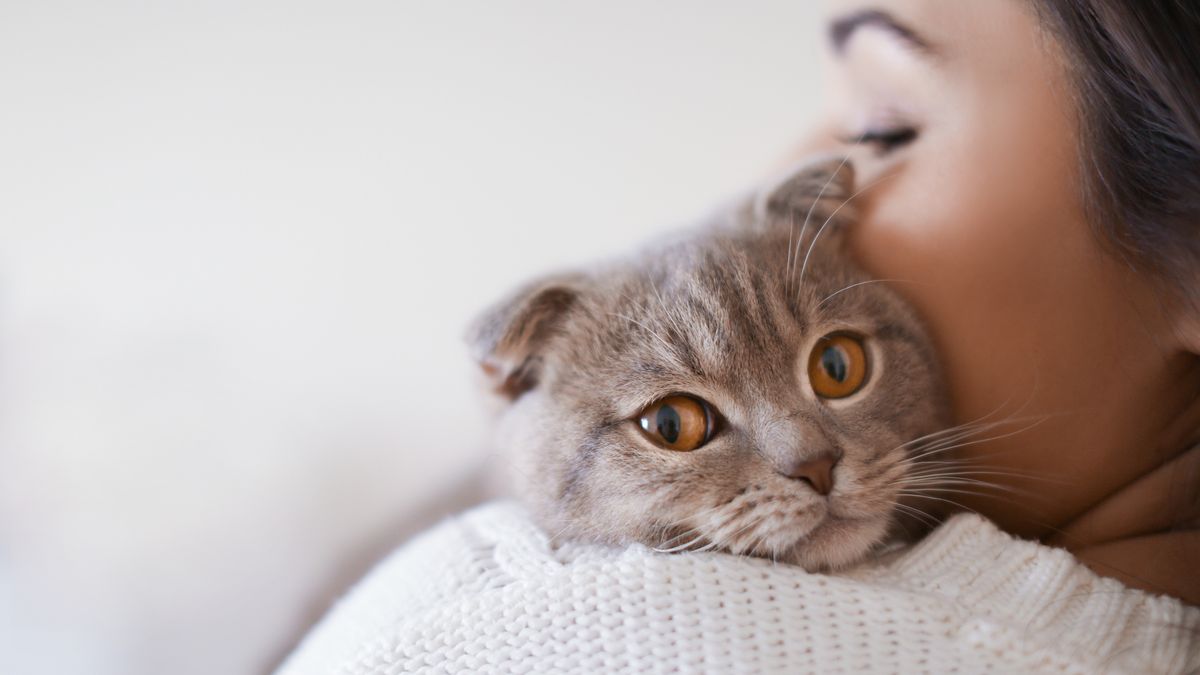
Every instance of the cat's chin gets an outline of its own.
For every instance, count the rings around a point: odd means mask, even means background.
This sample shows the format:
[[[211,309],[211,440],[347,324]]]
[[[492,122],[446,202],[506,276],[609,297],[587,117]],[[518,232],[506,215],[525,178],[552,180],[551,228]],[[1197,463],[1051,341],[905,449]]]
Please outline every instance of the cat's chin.
[[[888,536],[888,519],[879,517],[861,518],[851,518],[828,515],[806,535],[794,544],[787,554],[778,559],[800,566],[809,571],[819,572],[843,569],[864,561]]]

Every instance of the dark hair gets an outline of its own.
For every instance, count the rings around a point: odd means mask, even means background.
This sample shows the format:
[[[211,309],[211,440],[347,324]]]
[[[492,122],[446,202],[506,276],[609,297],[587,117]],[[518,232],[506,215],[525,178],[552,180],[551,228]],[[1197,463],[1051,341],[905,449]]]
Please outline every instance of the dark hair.
[[[1084,198],[1090,220],[1102,235],[1102,239],[1133,264],[1149,272],[1193,312],[1200,312],[1200,4],[1189,0],[1033,0],[1039,14],[1061,44],[1071,64],[1081,128],[1080,144]]]

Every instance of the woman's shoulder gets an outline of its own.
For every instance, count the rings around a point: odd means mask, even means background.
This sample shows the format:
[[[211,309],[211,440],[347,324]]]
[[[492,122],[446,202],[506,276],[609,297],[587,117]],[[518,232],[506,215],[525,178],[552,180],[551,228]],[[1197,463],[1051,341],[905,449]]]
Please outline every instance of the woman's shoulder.
[[[841,672],[979,670],[1081,672],[1189,672],[1200,668],[1200,611],[1169,598],[1152,596],[1093,575],[1067,552],[1012,538],[976,515],[956,515],[921,542],[839,575],[812,574],[793,566],[717,553],[661,554],[639,545],[620,548],[574,543],[555,545],[515,504],[497,501],[449,519],[394,552],[352,590],[309,635],[279,672],[288,674],[316,672],[385,673],[421,670],[607,672],[653,670],[667,665],[705,672]]]

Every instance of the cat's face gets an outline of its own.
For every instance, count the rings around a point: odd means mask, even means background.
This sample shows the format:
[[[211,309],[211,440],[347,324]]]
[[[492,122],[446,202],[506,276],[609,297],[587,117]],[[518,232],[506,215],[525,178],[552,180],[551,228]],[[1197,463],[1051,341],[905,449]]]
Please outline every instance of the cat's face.
[[[907,443],[944,426],[946,413],[933,351],[913,313],[882,283],[869,283],[843,250],[852,172],[834,162],[803,168],[754,203],[691,235],[654,245],[638,258],[584,274],[550,279],[525,289],[483,318],[474,334],[480,357],[495,386],[511,400],[503,412],[498,434],[521,494],[550,533],[616,543],[637,541],[662,550],[723,550],[801,564],[810,569],[834,568],[857,561],[883,540],[904,509],[902,485],[917,467]]]

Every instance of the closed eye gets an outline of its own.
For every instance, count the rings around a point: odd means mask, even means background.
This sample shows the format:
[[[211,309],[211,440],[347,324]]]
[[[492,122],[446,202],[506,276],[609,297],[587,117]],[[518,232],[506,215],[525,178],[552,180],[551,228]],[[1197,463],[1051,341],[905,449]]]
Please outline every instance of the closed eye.
[[[866,131],[856,136],[842,139],[846,144],[863,145],[874,147],[879,155],[885,155],[913,142],[918,136],[917,128],[910,126],[897,126],[893,127]]]

